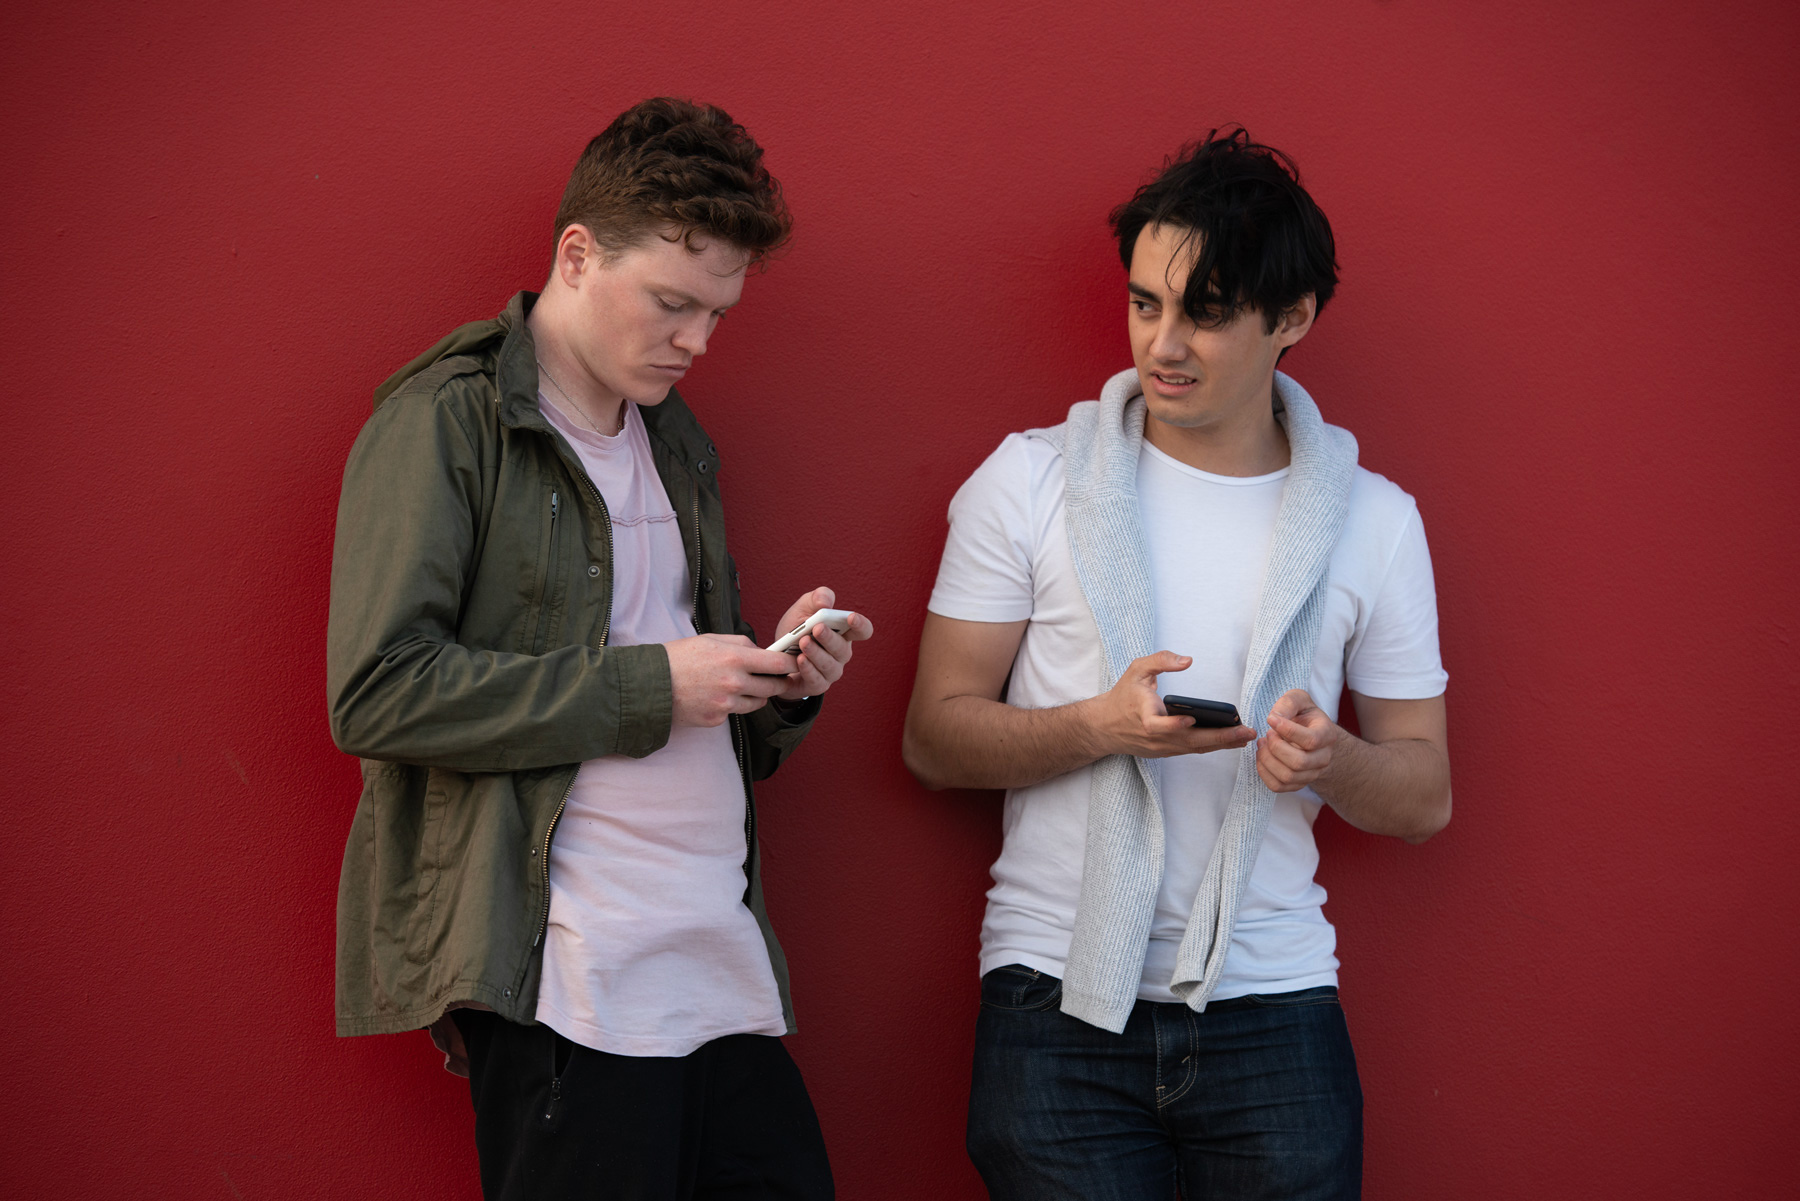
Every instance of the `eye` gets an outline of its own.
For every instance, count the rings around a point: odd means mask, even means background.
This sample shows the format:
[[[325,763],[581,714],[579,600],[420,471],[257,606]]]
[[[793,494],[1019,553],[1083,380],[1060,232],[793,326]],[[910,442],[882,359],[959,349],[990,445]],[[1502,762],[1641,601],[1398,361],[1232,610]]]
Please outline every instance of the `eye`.
[[[660,296],[655,297],[657,303],[664,311],[672,313],[680,313],[685,307],[684,305],[673,303]]]
[[[1150,302],[1134,296],[1129,302],[1132,309],[1140,315],[1151,315],[1155,310],[1155,306]]]

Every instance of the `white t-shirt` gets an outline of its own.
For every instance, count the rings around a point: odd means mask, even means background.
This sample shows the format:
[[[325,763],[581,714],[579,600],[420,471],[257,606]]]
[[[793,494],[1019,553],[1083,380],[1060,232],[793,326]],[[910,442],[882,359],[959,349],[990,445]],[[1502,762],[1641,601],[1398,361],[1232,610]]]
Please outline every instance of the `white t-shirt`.
[[[537,1019],[568,1038],[590,1048],[630,1056],[683,1056],[712,1039],[735,1033],[785,1034],[786,1026],[767,947],[754,917],[744,904],[745,792],[727,724],[712,728],[674,727],[665,747],[639,760],[617,754],[581,764],[551,846],[549,914]],[[599,435],[540,395],[542,413],[567,438],[606,503],[613,527],[613,593],[610,644],[635,645],[692,637],[691,578],[679,525],[655,466],[638,406],[627,403],[625,428],[613,438]]]
[[[1064,473],[1060,454],[1049,442],[1010,435],[958,491],[950,507],[950,532],[929,610],[944,617],[985,622],[1028,621],[1007,687],[1008,704],[1046,709],[1094,696],[1105,682],[1098,630],[1076,577],[1064,521]],[[1143,528],[1151,568],[1157,647],[1194,657],[1189,670],[1159,676],[1158,691],[1238,703],[1249,643],[1287,470],[1251,478],[1218,476],[1187,466],[1144,443],[1137,478]],[[1308,692],[1334,720],[1343,686],[1373,698],[1416,699],[1439,696],[1447,683],[1438,655],[1435,592],[1424,532],[1412,497],[1378,474],[1356,469],[1347,520],[1330,562],[1330,592]],[[981,972],[1014,962],[1061,977],[1070,944],[1084,861],[1092,768],[1083,768],[1006,794],[1003,851],[994,865],[982,935]],[[1318,857],[1311,830],[1321,802],[1310,790],[1279,795],[1237,918],[1217,999],[1336,984],[1335,932],[1321,911],[1326,892],[1313,879]],[[1166,836],[1164,875],[1138,995],[1154,1001],[1176,1001],[1168,986],[1196,893],[1229,804],[1237,757],[1211,753],[1151,761],[1160,777]]]

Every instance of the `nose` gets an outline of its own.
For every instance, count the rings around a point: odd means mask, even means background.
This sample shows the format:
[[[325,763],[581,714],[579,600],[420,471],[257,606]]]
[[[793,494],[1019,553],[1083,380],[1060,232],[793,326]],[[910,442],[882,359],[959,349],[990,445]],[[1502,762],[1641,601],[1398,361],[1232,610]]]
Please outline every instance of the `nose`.
[[[692,356],[699,356],[705,353],[710,335],[716,325],[717,318],[709,314],[705,316],[685,321],[678,326],[672,342],[675,347]]]
[[[1188,332],[1191,322],[1177,306],[1169,306],[1164,309],[1149,350],[1151,357],[1163,362],[1176,362],[1186,357]]]

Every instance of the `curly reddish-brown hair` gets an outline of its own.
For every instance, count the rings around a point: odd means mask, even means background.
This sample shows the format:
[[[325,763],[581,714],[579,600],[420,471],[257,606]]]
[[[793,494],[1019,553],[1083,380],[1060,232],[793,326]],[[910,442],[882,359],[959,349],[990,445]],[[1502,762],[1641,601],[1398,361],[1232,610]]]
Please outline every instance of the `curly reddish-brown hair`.
[[[660,97],[644,100],[624,112],[586,146],[572,173],[554,220],[557,240],[571,223],[585,226],[605,250],[615,254],[641,242],[649,234],[672,226],[690,245],[696,236],[722,239],[748,252],[759,263],[786,241],[792,224],[779,184],[763,166],[763,151],[747,131],[720,108],[677,98]]]

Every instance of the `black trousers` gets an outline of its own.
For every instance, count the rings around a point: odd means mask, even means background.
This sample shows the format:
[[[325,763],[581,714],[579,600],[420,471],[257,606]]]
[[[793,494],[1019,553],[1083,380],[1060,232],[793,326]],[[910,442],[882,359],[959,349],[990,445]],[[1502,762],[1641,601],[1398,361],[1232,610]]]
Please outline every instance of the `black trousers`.
[[[778,1037],[736,1034],[711,1041],[686,1057],[629,1057],[597,1051],[575,1044],[543,1025],[521,1026],[484,1011],[459,1009],[454,1015],[468,1049],[482,1189],[486,1201],[728,1201],[830,1201],[835,1193],[820,1128],[800,1074]]]

